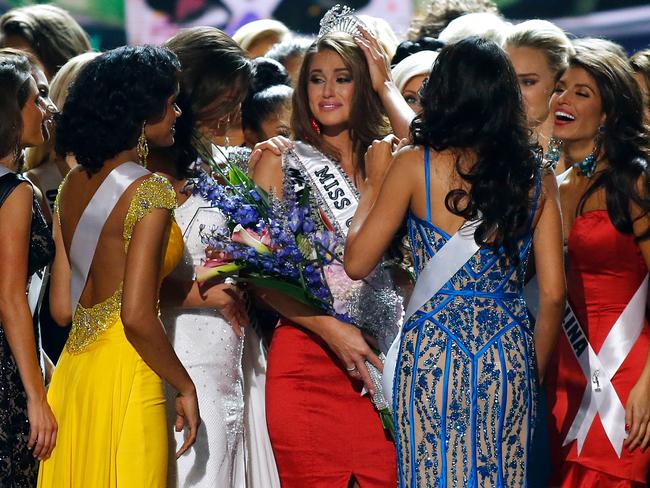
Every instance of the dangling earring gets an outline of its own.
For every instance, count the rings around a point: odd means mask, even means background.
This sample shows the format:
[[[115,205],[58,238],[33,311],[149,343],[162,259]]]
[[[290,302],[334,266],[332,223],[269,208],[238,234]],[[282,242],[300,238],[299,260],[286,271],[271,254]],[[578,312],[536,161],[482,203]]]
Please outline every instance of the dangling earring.
[[[228,114],[226,122],[226,126],[224,140],[224,146],[227,151],[229,149],[230,143],[228,134],[230,127],[230,114]]]
[[[311,116],[310,119],[310,123],[312,128],[315,133],[319,135],[321,134],[321,130],[319,125],[315,117]]]
[[[142,126],[142,130],[140,135],[138,139],[138,142],[136,147],[136,151],[140,165],[146,168],[147,166],[147,159],[149,151],[148,144],[145,132],[146,120]]]

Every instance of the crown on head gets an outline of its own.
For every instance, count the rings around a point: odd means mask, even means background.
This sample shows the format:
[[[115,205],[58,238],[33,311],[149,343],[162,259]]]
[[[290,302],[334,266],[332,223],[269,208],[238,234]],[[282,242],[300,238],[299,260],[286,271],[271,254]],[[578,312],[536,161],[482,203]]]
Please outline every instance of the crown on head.
[[[337,4],[327,11],[320,21],[320,29],[318,35],[318,39],[323,36],[332,32],[344,32],[354,36],[357,32],[357,27],[360,26],[365,27],[365,25],[354,13],[354,9],[344,5]]]

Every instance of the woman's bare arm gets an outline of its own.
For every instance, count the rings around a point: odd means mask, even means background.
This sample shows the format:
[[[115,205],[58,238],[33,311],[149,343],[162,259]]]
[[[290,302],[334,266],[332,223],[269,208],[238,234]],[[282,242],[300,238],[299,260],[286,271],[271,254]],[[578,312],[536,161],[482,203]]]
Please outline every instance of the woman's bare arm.
[[[27,397],[29,422],[31,431],[28,446],[34,449],[34,455],[40,459],[48,458],[55,445],[57,428],[54,417],[46,400],[46,393],[37,356],[37,349],[31,312],[27,301],[26,288],[28,276],[28,259],[32,213],[33,192],[30,184],[24,183],[16,187],[0,208],[0,320],[13,356]]]
[[[353,279],[362,279],[372,272],[386,251],[402,223],[409,206],[413,190],[413,178],[409,173],[408,156],[400,153],[393,158],[392,152],[395,141],[388,137],[383,140],[374,142],[366,154],[366,167],[367,177],[358,207],[349,230],[346,242],[344,265],[346,273]]]
[[[542,191],[544,198],[543,207],[534,231],[533,240],[535,263],[539,288],[539,311],[536,323],[534,337],[540,381],[543,381],[547,365],[556,343],[566,304],[566,285],[564,272],[562,224],[558,189],[554,174],[549,173],[544,176],[542,184]]]
[[[176,404],[178,416],[176,424],[177,430],[186,420],[189,425],[189,434],[177,455],[183,454],[194,442],[200,421],[195,386],[173,349],[166,335],[158,315],[158,297],[163,256],[170,223],[170,213],[168,209],[154,209],[136,224],[130,241],[126,260],[121,313],[126,337],[147,364],[160,376],[173,386],[179,393]]]

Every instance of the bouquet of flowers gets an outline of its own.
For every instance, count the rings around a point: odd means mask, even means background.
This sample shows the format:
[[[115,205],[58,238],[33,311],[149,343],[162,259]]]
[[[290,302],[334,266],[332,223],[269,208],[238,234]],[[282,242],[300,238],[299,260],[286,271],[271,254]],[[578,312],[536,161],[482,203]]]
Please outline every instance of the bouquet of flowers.
[[[327,225],[326,220],[314,216],[312,198],[308,187],[296,191],[291,184],[284,184],[282,200],[268,194],[254,183],[235,163],[215,163],[214,158],[204,157],[213,171],[213,176],[203,173],[193,184],[193,191],[222,212],[226,219],[226,227],[200,227],[201,238],[206,247],[204,267],[197,272],[197,280],[202,282],[218,277],[230,276],[235,280],[277,290],[299,301],[347,323],[353,324],[373,335],[373,330],[356,317],[369,315],[347,305],[355,302],[349,298],[355,294],[363,294],[361,282],[352,281],[345,273],[341,261],[344,243]],[[381,387],[381,373],[366,361],[376,394],[371,398],[379,413],[384,428],[393,435],[394,430],[391,413]],[[375,312],[368,322],[375,328],[386,319],[386,297],[378,296],[372,308]]]

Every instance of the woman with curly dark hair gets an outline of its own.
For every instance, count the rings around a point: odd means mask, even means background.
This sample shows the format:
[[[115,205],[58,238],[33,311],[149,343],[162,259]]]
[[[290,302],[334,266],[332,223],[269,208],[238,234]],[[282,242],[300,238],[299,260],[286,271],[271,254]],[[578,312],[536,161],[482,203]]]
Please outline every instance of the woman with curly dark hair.
[[[422,93],[423,111],[411,125],[413,145],[399,150],[393,159],[393,140],[375,141],[366,154],[366,177],[360,204],[351,226],[345,250],[345,270],[352,278],[363,278],[375,266],[405,217],[418,280],[408,307],[401,337],[393,346],[397,364],[386,361],[384,375],[395,375],[393,403],[399,471],[399,486],[436,486],[444,484],[464,486],[526,486],[526,469],[534,420],[538,378],[542,379],[564,308],[564,281],[562,269],[561,224],[554,175],[543,173],[532,151],[516,75],[505,53],[495,43],[473,37],[443,48],[434,64],[431,76]],[[540,286],[540,309],[534,333],[529,321],[523,296],[525,270],[530,249],[534,248]]]
[[[167,469],[167,432],[162,378],[176,389],[176,429],[181,430],[187,421],[189,433],[177,455],[184,453],[194,442],[200,420],[195,386],[171,347],[158,316],[158,292],[162,277],[171,271],[181,259],[183,247],[180,231],[169,215],[176,205],[175,191],[167,179],[145,169],[149,147],[171,146],[174,142],[174,124],[180,113],[176,103],[180,65],[175,55],[166,49],[154,47],[125,47],[109,51],[90,61],[80,72],[69,93],[65,107],[58,120],[56,148],[61,155],[73,154],[79,165],[69,172],[57,197],[53,219],[56,254],[52,270],[51,313],[59,325],[72,321],[72,328],[52,379],[47,397],[59,422],[59,436],[52,457],[41,464],[38,487],[89,486],[165,486]]]
[[[26,293],[27,285],[52,259],[54,245],[31,185],[23,178],[15,173],[22,147],[42,145],[45,133],[43,127],[47,119],[47,98],[40,93],[28,59],[18,53],[0,50],[0,277],[0,389],[0,487],[33,486],[38,472],[38,460],[48,457],[55,444],[57,424],[46,398],[46,392],[40,368],[40,350],[38,330],[35,326]]]
[[[568,255],[567,279],[569,304],[572,310],[565,320],[565,328],[549,371],[548,394],[552,419],[550,432],[554,466],[553,486],[616,487],[645,486],[650,460],[650,330],[645,318],[648,272],[650,265],[650,198],[648,194],[650,139],[644,121],[642,96],[627,59],[598,40],[583,39],[575,43],[576,52],[569,60],[569,67],[557,84],[551,103],[555,123],[554,136],[563,141],[562,151],[568,170],[561,178],[560,195]]]

